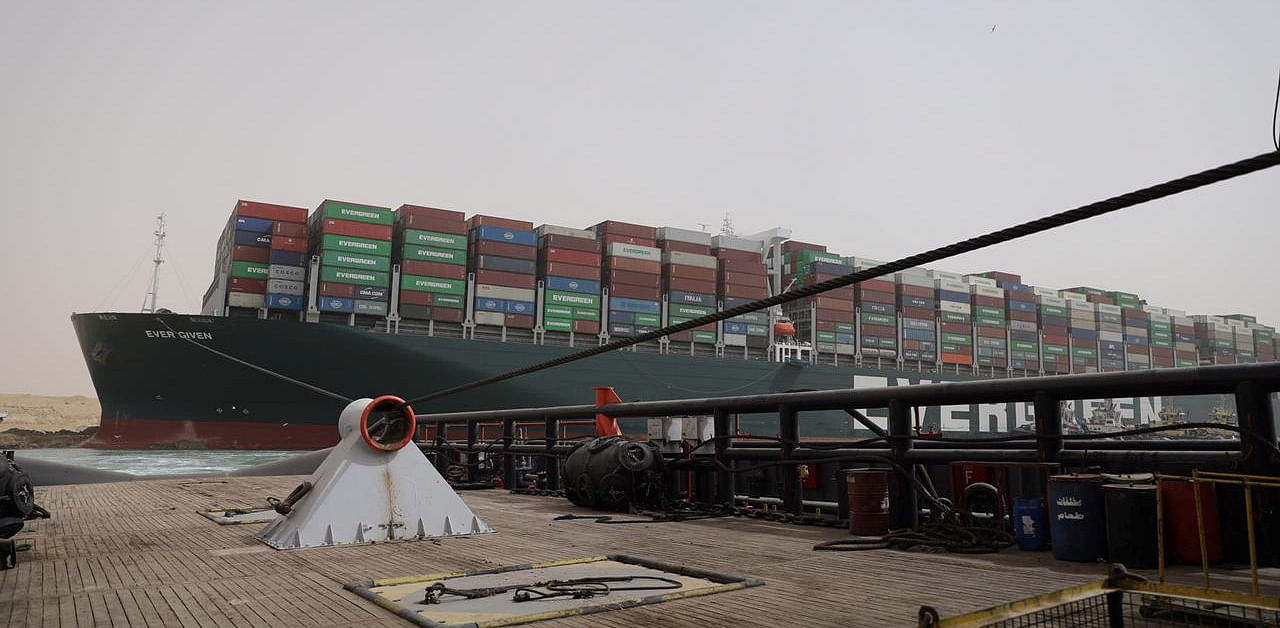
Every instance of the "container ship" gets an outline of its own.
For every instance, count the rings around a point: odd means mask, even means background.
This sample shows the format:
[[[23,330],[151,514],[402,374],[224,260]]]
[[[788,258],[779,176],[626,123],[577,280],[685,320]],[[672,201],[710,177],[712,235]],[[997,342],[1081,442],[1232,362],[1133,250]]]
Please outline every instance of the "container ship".
[[[102,426],[87,446],[105,448],[313,449],[334,445],[341,399],[390,394],[410,398],[684,321],[882,263],[790,239],[790,230],[778,228],[746,237],[609,220],[581,229],[412,205],[397,209],[325,199],[315,210],[238,200],[218,241],[213,278],[198,315],[150,312],[74,314],[71,319],[102,407]],[[909,384],[918,382],[1132,370],[1275,360],[1274,329],[1247,315],[1197,315],[1147,304],[1137,294],[1086,287],[1051,289],[1028,285],[1016,274],[996,271],[966,275],[922,268],[893,274],[566,365],[431,402],[421,413],[589,403],[594,386],[613,386],[626,401]],[[919,421],[922,431],[957,433],[1012,431],[1027,422],[1028,407],[928,408]],[[1126,425],[1158,421],[1162,400],[1102,400]],[[835,413],[806,420],[807,436],[847,436],[855,429],[847,416]],[[1086,418],[1100,406],[1080,402],[1074,412]]]

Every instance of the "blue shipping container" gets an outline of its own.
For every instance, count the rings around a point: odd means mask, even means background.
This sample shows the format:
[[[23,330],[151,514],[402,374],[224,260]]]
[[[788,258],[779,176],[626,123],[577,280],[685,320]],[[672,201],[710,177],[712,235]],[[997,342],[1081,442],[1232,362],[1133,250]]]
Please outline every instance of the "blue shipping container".
[[[1149,339],[1145,337],[1137,336],[1133,336],[1125,335],[1125,344],[1136,346],[1145,346],[1149,345]]]
[[[1043,313],[1040,317],[1040,326],[1049,326],[1064,327],[1068,325],[1067,317],[1063,316],[1043,315]]]
[[[1037,332],[1010,330],[1010,337],[1012,340],[1028,342],[1035,342],[1039,340],[1039,337]]]
[[[933,309],[935,306],[935,300],[926,298],[914,296],[907,296],[906,295],[898,297],[898,302],[900,306],[928,309]]]
[[[269,309],[296,310],[301,310],[303,305],[303,298],[298,296],[290,295],[266,294],[266,304]]]
[[[966,304],[970,302],[970,297],[967,293],[939,289],[934,292],[938,300],[947,301],[966,303]]]
[[[1010,311],[1032,312],[1036,312],[1037,310],[1036,304],[1027,302],[1008,300],[1006,303]]]
[[[477,298],[475,301],[475,309],[480,311],[497,312],[506,312],[506,301],[501,299],[483,298]]]
[[[728,309],[755,301],[756,299],[732,297],[724,297],[725,307]]]
[[[535,303],[531,302],[508,300],[506,303],[506,313],[515,314],[525,314],[532,315],[535,311]]]
[[[862,302],[860,305],[863,312],[882,314],[896,314],[895,305],[875,302]]]
[[[909,340],[921,340],[930,341],[936,339],[935,333],[931,330],[902,329],[902,338]]]
[[[809,265],[808,270],[809,273],[836,275],[846,275],[855,271],[852,266],[827,262],[814,262]]]
[[[609,319],[611,323],[628,324],[633,324],[634,322],[636,313],[632,312],[617,311],[611,310],[609,313]]]
[[[738,323],[726,321],[723,327],[724,333],[729,334],[746,334],[747,330],[747,325],[744,323]]]
[[[703,294],[675,291],[669,292],[669,302],[676,303],[712,307],[716,307],[716,299],[715,295]],[[748,302],[751,300],[747,299],[743,302]],[[729,333],[738,333],[736,332],[726,332]]]
[[[357,286],[356,291],[357,298],[361,300],[378,301],[387,301],[389,297],[389,291],[386,287],[372,286]]]
[[[563,291],[587,294],[599,295],[601,292],[601,283],[597,281],[560,277],[548,276],[544,279],[545,286],[548,290]]]
[[[477,255],[473,259],[477,268],[481,269],[532,275],[536,270],[536,262],[533,260],[526,260],[500,257],[488,255]]]
[[[235,244],[245,246],[266,247],[270,247],[271,243],[271,235],[268,234],[242,231],[235,231]]]
[[[270,264],[293,266],[306,266],[306,253],[278,250],[271,250],[269,260]]]
[[[354,302],[352,299],[333,297],[320,297],[317,306],[321,311],[330,312],[350,313],[354,311]]]
[[[660,302],[654,301],[648,301],[616,297],[610,297],[609,309],[618,311],[657,314],[661,313],[661,306]]]
[[[480,226],[471,231],[472,239],[502,242],[533,247],[537,245],[537,235],[532,231],[514,230],[490,226]]]
[[[1122,343],[1114,341],[1101,341],[1100,346],[1103,351],[1121,351],[1122,347]]]
[[[241,217],[237,217],[235,230],[242,232],[253,232],[270,234],[273,230],[274,225],[273,221],[259,218]]]
[[[835,337],[838,344],[843,344],[848,345],[855,344],[855,338],[854,334],[848,333],[842,333],[838,332]]]
[[[935,330],[935,324],[933,320],[917,319],[902,317],[903,328],[907,329],[930,330]]]
[[[1093,330],[1077,328],[1070,328],[1069,331],[1070,335],[1077,340],[1097,340],[1098,338],[1097,332]]]

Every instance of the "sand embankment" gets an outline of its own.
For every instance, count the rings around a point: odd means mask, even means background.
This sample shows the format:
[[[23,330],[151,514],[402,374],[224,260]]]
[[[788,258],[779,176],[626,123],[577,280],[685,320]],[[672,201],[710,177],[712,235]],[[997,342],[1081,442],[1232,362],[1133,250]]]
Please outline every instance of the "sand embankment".
[[[64,397],[6,393],[0,393],[0,412],[9,414],[0,424],[0,448],[70,447],[77,446],[86,440],[99,425],[100,407],[96,398],[81,396]]]

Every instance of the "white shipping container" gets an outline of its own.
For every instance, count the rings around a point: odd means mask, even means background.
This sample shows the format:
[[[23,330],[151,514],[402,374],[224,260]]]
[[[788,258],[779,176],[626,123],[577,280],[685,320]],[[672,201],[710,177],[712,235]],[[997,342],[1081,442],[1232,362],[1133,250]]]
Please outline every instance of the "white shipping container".
[[[671,227],[661,227],[657,230],[658,234],[658,240],[665,240],[710,246],[712,242],[712,238],[711,234],[705,232]]]
[[[1067,304],[1067,300],[1060,297],[1052,296],[1037,296],[1037,304],[1066,308]]]
[[[935,287],[940,290],[944,290],[956,292],[967,293],[968,291],[968,285],[960,281],[939,279],[934,282]]]
[[[723,334],[721,338],[724,344],[728,346],[736,346],[740,347],[746,345],[747,336],[744,334]]]
[[[906,285],[929,288],[934,288],[933,280],[926,276],[922,275],[913,275],[905,273],[895,273],[895,282],[902,285]]]
[[[969,290],[970,294],[983,296],[1003,299],[1005,295],[1004,290],[999,288],[982,285],[970,285]]]
[[[619,242],[609,243],[606,251],[606,255],[627,258],[661,262],[662,258],[662,251],[657,248]]]
[[[1226,334],[1232,334],[1232,327],[1224,323],[1218,323],[1214,322],[1212,326],[1214,331]]]
[[[1119,332],[1103,331],[1098,332],[1099,340],[1113,342],[1123,342],[1123,334]]]
[[[557,235],[592,240],[598,239],[593,231],[553,225],[544,224],[536,228],[535,231],[539,237],[547,235]]]
[[[883,265],[887,262],[884,261],[861,257],[851,256],[845,258],[845,263],[852,266],[857,270],[872,268]]]
[[[936,302],[939,311],[963,314],[967,314],[971,313],[971,304],[965,303],[941,300]]]
[[[713,270],[717,269],[717,259],[712,256],[676,251],[663,251],[661,258],[663,264],[673,264],[711,269]]]
[[[1226,319],[1226,323],[1230,326],[1235,327],[1245,327],[1245,322],[1237,319]]]
[[[963,275],[946,271],[928,270],[927,273],[930,277],[936,280],[959,281],[963,281]]]
[[[363,300],[355,300],[353,304],[354,312],[358,314],[367,315],[385,316],[387,313],[388,305],[386,302]]]
[[[1059,291],[1053,289],[1037,287],[1033,287],[1033,294],[1039,297],[1045,297],[1060,298],[1060,294]]]
[[[712,246],[716,248],[720,248],[761,253],[764,248],[764,242],[757,240],[753,240],[724,235],[717,235],[712,238]]]
[[[1185,326],[1189,327],[1194,325],[1194,321],[1190,318],[1185,316],[1186,315],[1171,314],[1172,321],[1174,325]]]
[[[1149,317],[1149,321],[1156,322],[1171,323],[1171,317],[1167,315],[1158,313],[1151,313]]]
[[[250,308],[261,308],[265,306],[265,295],[239,292],[229,292],[227,296],[227,305],[231,307]]]
[[[1075,312],[1095,312],[1096,310],[1095,304],[1087,302],[1068,299],[1068,309]]]
[[[1037,324],[1032,322],[1013,320],[1009,320],[1008,325],[1011,330],[1035,332],[1039,330]]]
[[[840,355],[855,355],[857,351],[857,346],[848,344],[836,344],[836,353]]]
[[[500,312],[476,311],[474,314],[474,322],[480,325],[501,326],[505,326],[505,314]]]
[[[1141,308],[1146,313],[1154,315],[1158,314],[1162,315],[1165,314],[1162,308],[1153,306],[1146,305]]]
[[[536,300],[536,290],[486,284],[476,284],[475,289],[475,296],[480,298],[509,300],[531,302]]]
[[[1169,308],[1162,308],[1164,313],[1171,316],[1176,317],[1182,317],[1184,318],[1188,316],[1185,311]]]
[[[290,266],[271,264],[269,267],[269,279],[279,279],[295,281],[305,281],[305,267]]]
[[[1060,296],[1070,301],[1083,303],[1087,301],[1087,297],[1083,294],[1065,291],[1060,292]]]
[[[305,284],[301,281],[295,281],[283,279],[269,279],[267,282],[267,292],[273,294],[278,294],[300,296],[304,295]]]
[[[1122,309],[1118,306],[1098,303],[1100,304],[1096,304],[1096,311],[1102,313],[1120,315]]]
[[[998,287],[998,283],[996,280],[975,275],[965,275],[965,282],[972,286],[985,286],[994,288]]]

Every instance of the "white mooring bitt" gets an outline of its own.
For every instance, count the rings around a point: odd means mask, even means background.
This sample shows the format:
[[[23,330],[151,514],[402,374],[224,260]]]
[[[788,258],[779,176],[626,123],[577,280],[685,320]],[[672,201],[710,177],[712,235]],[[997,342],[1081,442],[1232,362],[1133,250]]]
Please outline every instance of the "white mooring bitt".
[[[392,396],[375,399],[364,398],[352,402],[341,412],[338,427],[342,439],[309,479],[312,488],[293,503],[287,515],[280,515],[256,537],[276,549],[289,549],[411,540],[495,532],[475,515],[416,446],[408,446],[413,432],[412,421],[401,442],[383,443],[369,436],[368,423],[372,411],[404,402]]]

